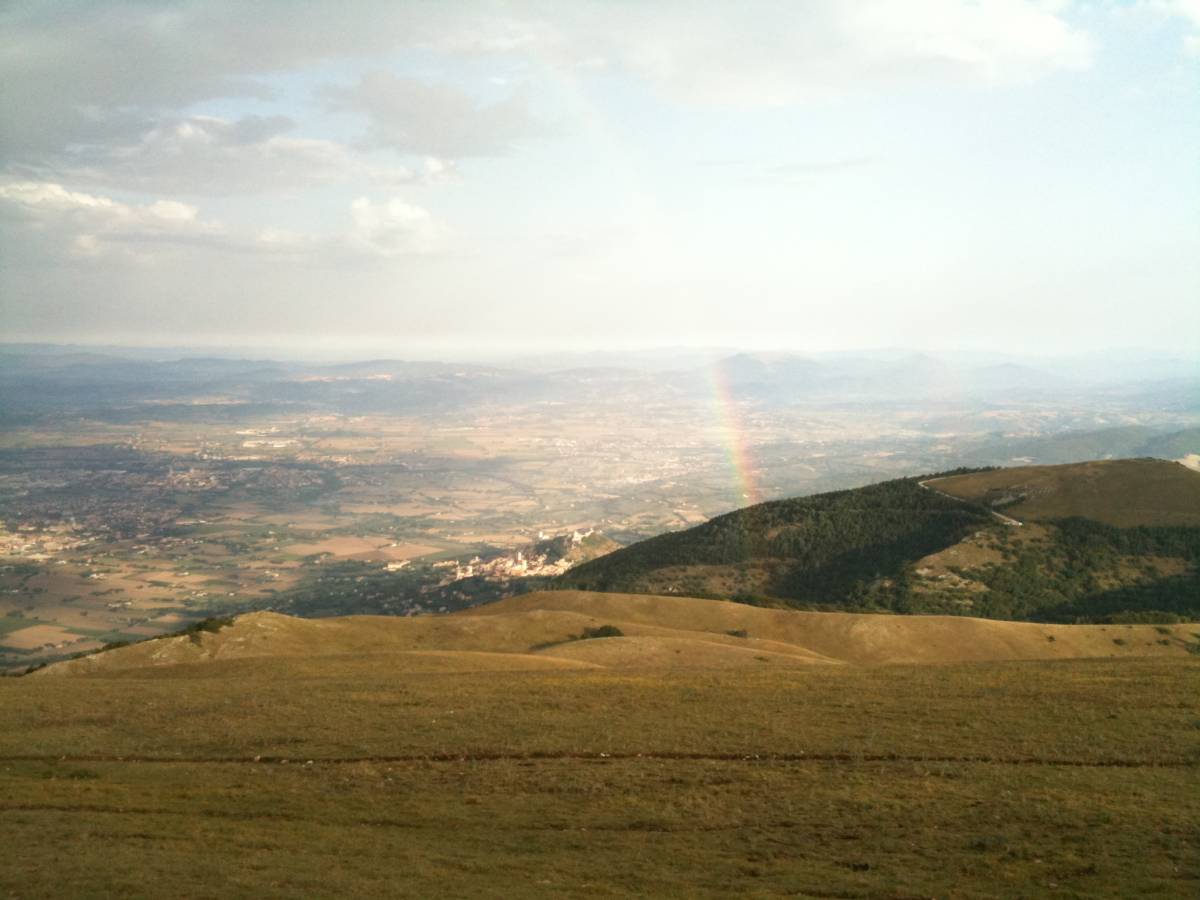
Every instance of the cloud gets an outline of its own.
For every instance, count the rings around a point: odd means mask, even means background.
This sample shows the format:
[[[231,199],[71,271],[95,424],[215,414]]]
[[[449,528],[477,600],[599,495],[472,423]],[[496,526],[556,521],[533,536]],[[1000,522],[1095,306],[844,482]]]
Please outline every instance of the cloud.
[[[272,228],[249,232],[231,229],[219,221],[202,218],[197,207],[166,198],[140,205],[126,204],[108,197],[70,190],[55,182],[0,182],[0,225],[6,246],[21,246],[22,252],[13,255],[28,265],[43,265],[53,257],[81,260],[113,259],[151,263],[165,251],[213,251],[333,263],[348,257],[388,259],[439,252],[446,244],[449,230],[425,210],[395,197],[378,203],[360,197],[350,206],[350,224],[340,233],[322,235]]]
[[[436,221],[428,211],[395,198],[377,204],[363,197],[355,200],[351,208],[353,226],[345,238],[345,243],[350,249],[385,257],[433,252],[441,246],[447,234],[446,228]]]
[[[1057,69],[1080,69],[1091,63],[1091,41],[1043,4],[1026,0],[903,0],[781,2],[777,0],[750,0],[733,8],[723,3],[668,3],[615,7],[610,4],[577,4],[566,7],[556,34],[547,41],[561,59],[583,60],[591,67],[626,71],[654,85],[662,93],[682,102],[728,106],[781,106],[868,88],[926,81],[965,81],[999,83],[1027,80]]]
[[[419,32],[398,30],[416,25],[420,11],[410,5],[405,15],[387,12],[395,3],[356,1],[351,12],[331,17],[326,6],[271,2],[248,4],[230,0],[169,0],[151,5],[100,0],[68,4],[34,1],[10,6],[0,14],[0,86],[0,145],[10,157],[24,157],[77,143],[132,142],[164,113],[215,97],[267,97],[271,92],[261,75],[296,70],[334,57],[384,51],[404,42],[397,37]]]
[[[711,0],[616,4],[602,0],[512,0],[508,3],[363,0],[337,7],[266,0],[167,0],[149,5],[102,0],[67,4],[30,1],[0,11],[0,156],[30,165],[74,145],[133,146],[152,129],[169,127],[190,105],[215,98],[270,97],[270,76],[307,70],[330,61],[376,59],[414,49],[448,59],[502,60],[530,71],[606,71],[644,81],[666,96],[689,103],[750,106],[779,105],[907,80],[1023,81],[1056,70],[1089,65],[1092,43],[1049,3],[1027,0],[753,0],[734,5]],[[502,152],[535,126],[519,98],[483,105],[450,88],[376,73],[334,93],[342,104],[370,116],[369,140],[381,146],[446,156]],[[1174,0],[1180,11],[1193,9],[1187,0]]]
[[[387,148],[403,153],[430,154],[443,157],[489,156],[507,154],[517,140],[542,134],[546,131],[531,115],[522,99],[514,96],[493,104],[482,104],[457,88],[429,83],[380,71],[365,73],[354,86],[326,88],[325,95],[334,110],[364,113],[369,124],[364,143],[374,148]]]
[[[1135,12],[1144,12],[1157,17],[1179,20],[1184,24],[1186,31],[1183,37],[1183,46],[1190,55],[1200,56],[1200,0],[1139,0],[1134,7]]]
[[[105,197],[69,190],[56,183],[36,182],[9,182],[0,184],[0,212],[10,232],[9,237],[36,236],[40,244],[51,253],[65,249],[73,256],[94,258],[121,246],[131,248],[139,243],[219,246],[227,240],[225,228],[219,222],[202,220],[195,207],[172,200],[159,200],[139,206],[130,205]]]
[[[419,170],[399,165],[384,167],[369,164],[353,151],[338,142],[289,136],[295,124],[290,118],[250,116],[233,121],[204,115],[165,121],[145,132],[135,143],[77,146],[66,152],[51,154],[40,167],[30,167],[35,174],[44,173],[73,183],[154,193],[199,194],[253,194],[311,186],[357,178],[390,184],[404,184],[442,175],[437,163]]]

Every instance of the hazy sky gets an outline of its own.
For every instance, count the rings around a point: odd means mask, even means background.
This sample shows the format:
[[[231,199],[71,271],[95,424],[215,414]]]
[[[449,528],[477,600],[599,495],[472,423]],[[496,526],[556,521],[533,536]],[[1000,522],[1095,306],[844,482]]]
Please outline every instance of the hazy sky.
[[[1200,0],[1065,3],[1039,0],[786,0],[782,2],[402,2],[14,2],[0,4],[0,314],[5,339],[115,342],[299,344],[334,342],[376,348],[713,344],[810,350],[883,345],[1047,351],[1133,346],[1193,352],[1200,343]]]

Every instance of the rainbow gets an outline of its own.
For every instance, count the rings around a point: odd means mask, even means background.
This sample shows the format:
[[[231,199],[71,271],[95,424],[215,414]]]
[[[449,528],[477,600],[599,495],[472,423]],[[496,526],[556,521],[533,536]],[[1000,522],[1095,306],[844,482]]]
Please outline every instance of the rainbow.
[[[718,424],[722,434],[722,441],[728,452],[729,464],[738,496],[738,505],[753,505],[761,502],[761,496],[754,477],[755,471],[750,452],[746,443],[740,412],[726,373],[721,363],[717,362],[710,367],[710,378],[714,399],[714,407]]]

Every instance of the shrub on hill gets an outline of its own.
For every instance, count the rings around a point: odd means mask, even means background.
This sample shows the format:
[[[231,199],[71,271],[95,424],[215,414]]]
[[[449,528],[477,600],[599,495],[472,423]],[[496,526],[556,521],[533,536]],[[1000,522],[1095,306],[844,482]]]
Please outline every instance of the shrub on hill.
[[[208,617],[191,624],[177,634],[188,635],[198,634],[204,632],[211,633],[215,633],[219,631],[223,628],[233,624],[235,618],[231,617]]]
[[[623,637],[623,632],[615,626],[606,624],[601,626],[584,628],[578,639],[583,640],[600,638]]]

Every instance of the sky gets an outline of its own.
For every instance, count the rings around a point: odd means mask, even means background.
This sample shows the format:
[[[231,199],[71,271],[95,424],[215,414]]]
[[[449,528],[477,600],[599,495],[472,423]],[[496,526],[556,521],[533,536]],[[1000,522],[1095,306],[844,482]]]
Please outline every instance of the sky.
[[[503,348],[540,350],[714,345],[813,352],[873,346],[1050,353],[1137,347],[1172,354],[1200,352],[1200,0],[749,0],[740,3],[654,0],[254,2],[21,2],[0,2],[0,322],[4,340],[175,345],[333,346],[394,355],[448,355]]]

